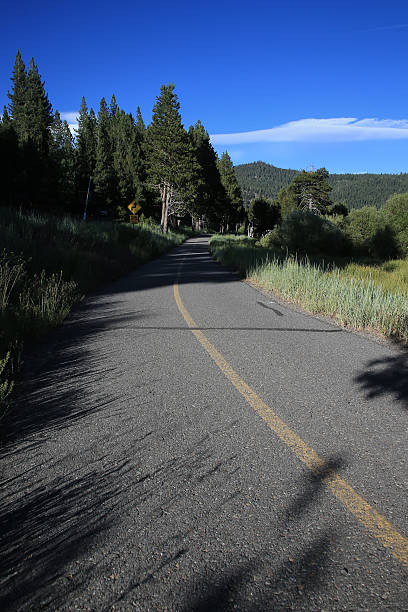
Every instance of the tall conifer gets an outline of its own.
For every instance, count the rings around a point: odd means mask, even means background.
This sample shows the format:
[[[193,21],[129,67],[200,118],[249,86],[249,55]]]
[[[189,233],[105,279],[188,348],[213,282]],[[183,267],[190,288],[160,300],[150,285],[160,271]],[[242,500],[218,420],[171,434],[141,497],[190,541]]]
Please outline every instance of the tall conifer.
[[[95,189],[103,203],[109,207],[113,204],[115,196],[116,183],[113,165],[113,158],[111,132],[111,120],[105,98],[101,98],[97,122],[97,133],[96,156],[94,174],[94,179]]]
[[[49,129],[53,122],[52,107],[40,76],[36,65],[33,58],[29,62],[27,82],[27,95],[26,106],[29,119],[29,130],[28,128],[29,139],[37,152],[44,157],[48,156],[50,138]]]
[[[226,195],[226,205],[224,211],[222,225],[222,231],[228,231],[231,229],[231,225],[235,224],[236,225],[244,220],[245,214],[241,189],[237,181],[232,161],[227,151],[225,151],[222,155],[218,162],[218,168],[220,173],[221,181],[224,187]]]
[[[182,124],[178,99],[174,91],[174,85],[161,85],[161,93],[157,98],[153,110],[152,122],[147,129],[146,136],[148,179],[149,183],[157,188],[160,194],[162,208],[161,225],[163,231],[167,233],[169,215],[176,211],[185,212],[191,202],[192,190],[197,174],[198,165],[194,158],[188,136]]]
[[[16,56],[12,75],[11,79],[12,83],[12,91],[7,93],[10,100],[9,109],[10,114],[17,137],[20,144],[28,141],[29,133],[29,119],[27,109],[27,83],[28,79],[26,69],[19,50],[18,49]]]
[[[89,114],[85,98],[82,97],[78,118],[78,127],[76,131],[76,178],[77,190],[80,192],[85,192],[88,186],[90,177],[93,176],[95,166],[96,150],[96,118],[92,107]]]
[[[217,156],[211,144],[209,135],[200,121],[197,121],[195,125],[190,127],[188,133],[193,149],[194,153],[199,165],[199,180],[197,184],[194,213],[196,227],[200,227],[203,216],[210,222],[214,222],[220,211],[225,205],[225,191],[221,181],[220,174],[217,165]]]

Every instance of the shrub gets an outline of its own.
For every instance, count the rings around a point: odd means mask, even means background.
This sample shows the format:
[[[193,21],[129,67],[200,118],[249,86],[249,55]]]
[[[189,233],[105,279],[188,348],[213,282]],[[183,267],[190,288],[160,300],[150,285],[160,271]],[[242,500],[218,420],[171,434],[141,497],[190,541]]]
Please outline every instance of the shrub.
[[[282,238],[278,226],[273,229],[260,238],[259,243],[260,246],[266,248],[282,248]]]
[[[294,210],[283,219],[281,227],[272,237],[272,241],[276,240],[291,253],[323,254],[332,255],[342,255],[346,253],[348,249],[348,243],[343,233],[337,226],[321,216],[307,211]]]
[[[403,257],[407,256],[408,242],[408,193],[404,193],[400,194],[395,194],[388,199],[381,210],[382,215],[386,224],[391,228],[395,236],[395,240],[399,255]]]
[[[351,242],[355,253],[358,255],[367,255],[382,259],[390,258],[396,255],[397,250],[394,233],[390,225],[387,223],[383,214],[373,207],[366,206],[359,209],[352,210],[346,218],[344,222],[345,231]]]

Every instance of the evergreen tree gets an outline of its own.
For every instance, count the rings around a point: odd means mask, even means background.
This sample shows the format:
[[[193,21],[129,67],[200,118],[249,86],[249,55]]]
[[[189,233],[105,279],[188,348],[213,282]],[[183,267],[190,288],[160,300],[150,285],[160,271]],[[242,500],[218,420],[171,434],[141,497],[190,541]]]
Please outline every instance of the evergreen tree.
[[[169,215],[176,212],[183,213],[191,209],[194,187],[194,181],[197,177],[198,166],[193,155],[187,133],[182,124],[179,110],[180,106],[177,96],[174,92],[174,85],[161,85],[161,92],[154,105],[152,121],[147,130],[146,134],[148,181],[153,186],[159,191],[162,205],[161,226],[163,231],[167,233]]]
[[[2,125],[5,127],[7,126],[7,127],[11,125],[11,119],[8,113],[7,108],[5,105],[3,108],[3,112],[1,120]]]
[[[111,128],[112,124],[105,98],[101,98],[100,107],[98,114],[97,125],[97,133],[96,156],[94,174],[94,179],[95,191],[106,206],[112,210],[116,193],[116,180],[113,164],[112,136]]]
[[[69,209],[73,206],[75,186],[75,154],[72,137],[67,121],[62,122],[59,112],[55,111],[53,122],[50,129],[51,140],[50,141],[50,158],[53,175],[50,179],[53,182],[57,197],[61,206]]]
[[[230,231],[232,225],[238,226],[246,217],[243,205],[242,193],[236,178],[233,164],[228,152],[224,152],[218,162],[218,167],[222,184],[225,190],[226,196],[225,208],[222,212],[221,231]]]
[[[85,99],[83,96],[81,103],[78,118],[78,127],[76,131],[76,189],[83,194],[87,191],[90,178],[94,173],[96,154],[96,118],[92,107],[89,114]]]
[[[296,175],[287,189],[281,189],[278,196],[278,200],[282,211],[282,215],[286,216],[293,210],[298,209],[320,214],[326,214],[332,203],[329,195],[332,188],[327,181],[329,174],[325,168],[321,168],[317,170],[309,172],[303,170]]]
[[[10,100],[9,109],[14,128],[19,144],[27,143],[29,136],[29,119],[27,107],[27,95],[28,79],[25,66],[19,50],[18,50],[15,61],[11,79],[12,83],[12,91],[7,93]]]
[[[207,222],[214,223],[218,213],[225,207],[226,197],[225,190],[222,184],[220,175],[217,164],[217,156],[211,144],[209,135],[200,121],[197,121],[195,125],[190,127],[188,133],[199,168],[195,202],[193,211],[193,215],[197,229],[200,229],[205,218]]]
[[[140,133],[144,134],[146,129],[146,127],[142,117],[141,111],[139,106],[137,107],[136,120],[136,126]]]
[[[263,198],[256,198],[250,202],[248,210],[248,219],[252,227],[252,233],[258,236],[273,228],[280,220],[280,211],[279,206],[275,203],[271,203],[270,201]]]
[[[18,144],[18,139],[11,120],[8,115],[6,107],[4,107],[2,119],[0,126],[0,165],[2,177],[1,181],[0,202],[5,205],[13,205],[13,197],[18,187],[21,189],[21,169],[22,165],[21,158],[21,150]]]
[[[49,144],[50,136],[49,129],[53,121],[52,110],[52,106],[45,91],[44,86],[33,58],[32,58],[29,64],[27,82],[27,92],[26,109],[29,119],[28,137],[35,149],[42,157],[47,157],[49,150]]]
[[[142,185],[144,178],[144,168],[142,150],[142,138],[131,114],[127,114],[122,110],[119,116],[116,141],[114,145],[113,162],[116,177],[118,193],[118,202],[124,207],[134,199],[140,204],[144,204],[145,200],[144,190]]]

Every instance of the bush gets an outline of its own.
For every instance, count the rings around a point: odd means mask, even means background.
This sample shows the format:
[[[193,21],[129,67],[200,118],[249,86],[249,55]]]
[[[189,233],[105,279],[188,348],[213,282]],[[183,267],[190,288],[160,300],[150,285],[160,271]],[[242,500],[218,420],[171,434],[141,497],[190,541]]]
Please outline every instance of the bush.
[[[271,241],[276,243],[279,242],[281,247],[285,248],[292,253],[297,253],[335,255],[343,255],[347,253],[348,249],[348,243],[342,231],[337,226],[321,216],[307,211],[294,210],[283,219],[281,227],[276,233],[272,233]]]
[[[367,206],[360,209],[352,210],[346,218],[344,222],[345,231],[352,244],[354,252],[358,255],[367,255],[381,259],[386,259],[394,257],[398,251],[395,239],[395,235],[390,225],[387,224],[385,216],[375,208]]]
[[[397,249],[400,256],[404,257],[407,255],[408,243],[408,193],[403,193],[401,194],[395,194],[387,200],[381,211],[384,221],[392,230],[394,234]]]
[[[268,232],[263,236],[259,240],[259,246],[266,248],[282,248],[282,238],[278,227],[275,227],[274,229]]]

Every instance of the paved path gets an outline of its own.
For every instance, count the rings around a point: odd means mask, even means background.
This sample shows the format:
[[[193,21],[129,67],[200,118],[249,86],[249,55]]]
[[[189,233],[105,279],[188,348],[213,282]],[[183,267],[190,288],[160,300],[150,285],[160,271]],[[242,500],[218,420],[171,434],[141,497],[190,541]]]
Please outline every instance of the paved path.
[[[32,369],[14,415],[16,427],[9,426],[2,450],[1,539],[1,610],[96,610],[408,610],[407,476],[408,362],[406,354],[297,311],[239,281],[209,257],[205,238],[195,238],[88,299],[56,334]]]

